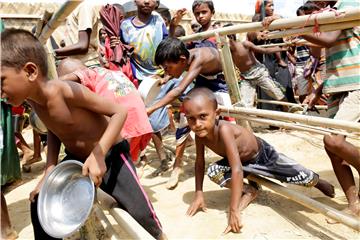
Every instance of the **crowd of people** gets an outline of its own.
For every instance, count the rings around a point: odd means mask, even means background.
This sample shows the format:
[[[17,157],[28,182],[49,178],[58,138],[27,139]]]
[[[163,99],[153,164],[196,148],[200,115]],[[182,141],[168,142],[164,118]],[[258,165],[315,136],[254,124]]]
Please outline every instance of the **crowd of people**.
[[[166,235],[147,195],[140,183],[142,167],[148,163],[146,148],[152,139],[160,163],[151,176],[156,177],[171,169],[171,175],[165,187],[171,190],[176,187],[183,172],[182,159],[186,147],[195,144],[196,149],[195,174],[195,196],[187,212],[190,216],[206,208],[202,187],[205,170],[205,146],[223,158],[207,167],[207,176],[219,186],[231,189],[227,227],[224,232],[240,233],[243,223],[240,213],[256,198],[259,187],[255,182],[243,183],[244,178],[251,173],[273,178],[282,182],[316,188],[329,197],[335,197],[334,187],[316,173],[277,151],[268,143],[246,128],[236,124],[233,118],[219,116],[218,105],[233,107],[214,37],[185,43],[177,38],[187,34],[180,22],[188,10],[184,8],[176,11],[172,17],[168,10],[156,11],[161,1],[149,0],[134,0],[137,7],[135,15],[129,17],[120,4],[102,6],[85,0],[68,17],[63,41],[53,49],[57,70],[58,79],[49,79],[47,57],[44,47],[32,33],[21,29],[8,29],[1,25],[1,138],[1,187],[21,178],[21,171],[31,171],[31,165],[41,160],[41,148],[46,149],[46,163],[43,176],[30,195],[31,217],[35,239],[54,239],[43,230],[37,215],[38,194],[45,178],[60,161],[74,158],[83,163],[83,173],[91,178],[95,185],[114,197],[119,205],[123,208],[156,239],[166,239]],[[248,33],[245,40],[233,35],[228,36],[235,69],[239,71],[238,80],[242,107],[289,111],[287,107],[257,103],[257,98],[307,104],[311,110],[317,104],[328,105],[327,112],[331,118],[356,122],[360,121],[360,61],[358,50],[360,43],[359,27],[317,34],[317,33],[283,39],[267,40],[267,30]],[[360,217],[360,193],[356,186],[350,165],[360,172],[360,151],[342,135],[326,135],[324,139],[324,147],[348,202],[347,213]],[[212,0],[194,0],[192,7],[194,19],[191,23],[192,34],[223,27],[219,21],[213,22],[215,7]],[[332,1],[309,1],[297,9],[298,16],[360,7],[357,2],[344,0]],[[263,24],[265,29],[280,16],[274,13],[273,0],[257,0],[252,20]],[[1,239],[16,239],[16,233],[12,228],[3,192],[1,198]],[[161,83],[161,89],[151,104],[145,104],[137,88],[150,79]],[[175,134],[176,148],[174,161],[164,146],[162,137],[166,134]],[[33,150],[21,134],[25,119],[29,119],[33,129]],[[273,43],[285,43],[272,47],[258,46]],[[173,105],[180,106],[176,115],[171,110]]]

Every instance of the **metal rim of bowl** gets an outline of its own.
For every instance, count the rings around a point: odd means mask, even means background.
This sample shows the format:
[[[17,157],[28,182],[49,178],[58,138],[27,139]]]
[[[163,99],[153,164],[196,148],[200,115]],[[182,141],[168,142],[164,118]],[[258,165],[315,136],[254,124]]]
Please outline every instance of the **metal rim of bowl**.
[[[45,224],[41,222],[46,220],[42,218],[43,214],[41,212],[42,207],[38,207],[40,203],[44,203],[45,199],[45,193],[43,189],[49,185],[48,183],[49,179],[56,177],[57,172],[58,174],[58,169],[64,165],[73,164],[79,165],[82,169],[83,164],[79,161],[75,160],[65,160],[57,165],[45,178],[42,186],[38,196],[38,201],[37,211],[40,224],[45,232],[49,235],[55,238],[63,238],[68,237],[78,230],[85,223],[91,212],[92,208],[92,207],[89,208],[85,216],[86,216],[85,220],[84,220],[80,223],[78,225],[74,230],[68,233],[62,234],[55,234],[46,228],[46,224]],[[91,178],[89,176],[90,182],[91,180],[92,192],[93,192],[92,197],[92,201],[90,202],[94,203],[95,202],[95,198],[96,192],[95,186]]]

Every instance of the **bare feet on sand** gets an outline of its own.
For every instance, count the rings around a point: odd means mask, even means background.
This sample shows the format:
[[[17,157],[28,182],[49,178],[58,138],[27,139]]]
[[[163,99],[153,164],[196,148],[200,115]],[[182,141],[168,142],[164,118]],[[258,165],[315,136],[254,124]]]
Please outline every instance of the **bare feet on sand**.
[[[22,167],[23,171],[26,172],[30,172],[31,170],[31,164],[38,162],[42,160],[41,156],[35,157],[34,155],[32,158],[28,160],[23,162]]]
[[[155,176],[161,175],[169,169],[169,160],[167,159],[163,159],[165,160],[161,160],[161,163],[159,167],[152,173],[152,177],[157,177]]]
[[[170,177],[166,185],[166,188],[170,190],[176,189],[174,188],[177,186],[179,179],[180,174],[184,173],[183,172],[182,168],[180,167],[175,167],[172,172]]]
[[[328,182],[324,180],[320,179],[319,179],[318,183],[315,186],[315,188],[319,189],[322,193],[331,198],[333,198],[335,197],[335,193],[334,186],[332,185]]]
[[[31,149],[27,148],[23,150],[23,154],[22,158],[20,162],[22,163],[20,164],[24,164],[29,161],[34,157],[34,153]]]
[[[241,198],[241,200],[239,204],[239,210],[241,211],[243,210],[256,198],[258,194],[258,190],[254,187],[248,184],[244,184],[243,187],[243,194]]]

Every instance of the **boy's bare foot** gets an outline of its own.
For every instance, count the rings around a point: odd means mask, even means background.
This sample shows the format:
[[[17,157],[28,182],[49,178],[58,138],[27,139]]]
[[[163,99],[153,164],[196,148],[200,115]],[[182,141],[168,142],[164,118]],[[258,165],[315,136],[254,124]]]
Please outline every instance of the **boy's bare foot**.
[[[42,160],[41,156],[37,157],[33,157],[29,160],[23,163],[22,168],[23,171],[26,172],[30,172],[31,170],[31,165],[34,163],[38,162]]]
[[[24,164],[29,161],[34,157],[34,152],[30,149],[25,150],[23,151],[23,155],[21,160],[21,164]]]
[[[318,183],[314,186],[318,189],[324,194],[329,197],[332,198],[336,197],[335,196],[335,193],[334,186],[332,185],[328,182],[324,180],[320,179],[319,179]]]
[[[352,206],[350,206],[346,208],[342,211],[343,213],[351,215],[357,217],[355,218],[359,218],[360,216],[360,203],[358,200],[357,203]],[[327,218],[326,220],[328,224],[334,224],[341,223],[338,221],[333,219],[329,219]]]
[[[257,196],[258,194],[258,190],[254,187],[250,185],[246,184],[244,184],[243,187],[243,194],[241,198],[241,200],[239,204],[239,210],[241,211],[245,209]]]
[[[162,174],[164,172],[168,170],[169,169],[168,162],[169,162],[168,159],[163,159],[165,160],[161,160],[161,164],[160,165],[152,174],[153,177],[155,177]]]
[[[182,168],[178,167],[175,167],[172,172],[170,177],[166,185],[166,188],[170,190],[174,189],[177,186],[180,174],[184,173],[183,172]]]

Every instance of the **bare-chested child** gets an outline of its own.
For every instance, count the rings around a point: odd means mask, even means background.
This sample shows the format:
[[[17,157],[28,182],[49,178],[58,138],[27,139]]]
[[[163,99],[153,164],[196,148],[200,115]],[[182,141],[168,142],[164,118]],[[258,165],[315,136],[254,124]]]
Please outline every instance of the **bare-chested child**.
[[[241,75],[244,79],[240,84],[241,102],[244,107],[254,107],[255,100],[256,94],[256,87],[258,86],[264,90],[267,94],[276,100],[282,101],[286,100],[285,96],[281,89],[280,84],[273,80],[270,75],[267,68],[255,58],[254,52],[264,54],[269,54],[287,50],[285,48],[275,47],[264,48],[257,46],[251,42],[246,40],[242,42],[239,42],[229,36],[230,48],[234,64],[240,69]]]
[[[193,88],[184,98],[183,105],[186,117],[191,130],[195,133],[196,153],[195,171],[196,187],[195,197],[187,212],[188,215],[193,216],[200,209],[204,210],[206,207],[203,192],[203,178],[205,169],[205,155],[204,157],[205,146],[224,158],[217,162],[210,165],[207,171],[207,173],[211,180],[223,187],[227,187],[231,188],[231,196],[229,206],[228,225],[224,233],[232,232],[239,232],[243,225],[240,213],[250,202],[254,198],[248,197],[242,197],[244,172],[258,174],[274,178],[283,182],[295,184],[310,187],[314,186],[326,195],[330,197],[334,197],[334,187],[329,183],[319,178],[318,174],[298,164],[293,160],[282,154],[277,152],[272,146],[243,127],[224,121],[218,119],[219,113],[217,109],[217,102],[213,93],[205,88]]]
[[[11,105],[18,106],[26,100],[31,106],[48,129],[48,148],[45,175],[30,195],[31,205],[31,214],[34,231],[35,239],[54,239],[46,234],[39,223],[37,212],[37,195],[45,177],[57,164],[61,141],[65,146],[67,155],[64,160],[73,158],[83,162],[83,174],[90,176],[94,183],[116,199],[119,205],[126,209],[156,240],[164,237],[159,221],[148,198],[140,185],[128,152],[128,143],[121,138],[120,132],[127,116],[127,110],[120,105],[99,96],[80,84],[71,81],[47,80],[47,55],[41,44],[31,33],[24,30],[8,29],[1,33],[1,97],[6,99]]]

